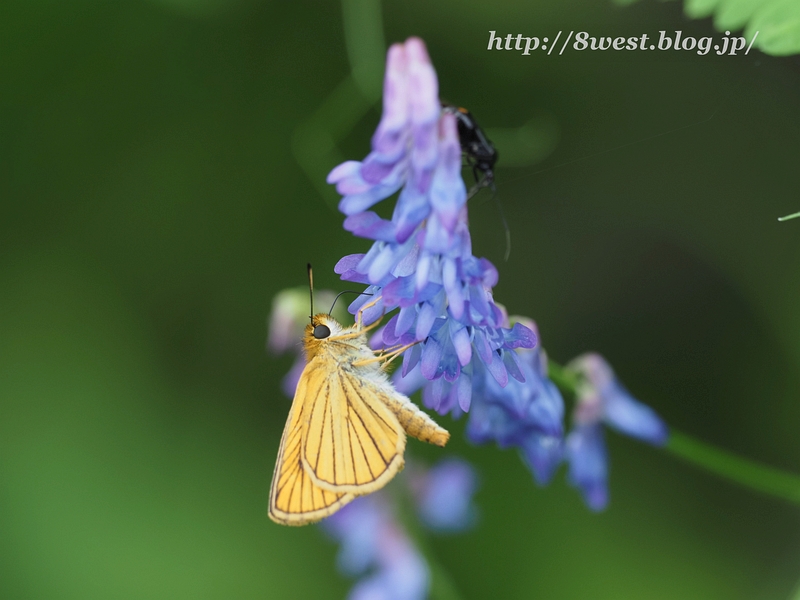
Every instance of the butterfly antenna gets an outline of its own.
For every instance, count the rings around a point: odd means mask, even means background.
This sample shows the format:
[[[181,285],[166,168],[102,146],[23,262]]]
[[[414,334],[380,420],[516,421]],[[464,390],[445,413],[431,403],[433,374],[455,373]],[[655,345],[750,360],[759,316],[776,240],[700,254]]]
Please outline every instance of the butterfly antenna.
[[[313,325],[313,316],[314,312],[313,307],[313,278],[312,267],[310,263],[307,263],[308,277],[309,282],[310,304],[310,313],[311,313],[309,317]]]
[[[372,296],[374,294],[364,292],[360,292],[352,290],[346,290],[339,293],[335,298],[331,306],[330,310],[328,314],[332,315],[335,305],[341,295],[348,293],[353,293],[357,294],[362,295]]]

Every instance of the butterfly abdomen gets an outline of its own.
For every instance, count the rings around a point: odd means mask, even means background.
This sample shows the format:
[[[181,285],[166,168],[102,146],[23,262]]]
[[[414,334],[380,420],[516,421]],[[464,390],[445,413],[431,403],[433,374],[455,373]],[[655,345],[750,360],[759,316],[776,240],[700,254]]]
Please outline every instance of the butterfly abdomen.
[[[387,405],[395,414],[406,433],[410,436],[425,442],[444,447],[450,436],[449,432],[441,427],[407,398],[395,391],[395,395],[387,400]]]

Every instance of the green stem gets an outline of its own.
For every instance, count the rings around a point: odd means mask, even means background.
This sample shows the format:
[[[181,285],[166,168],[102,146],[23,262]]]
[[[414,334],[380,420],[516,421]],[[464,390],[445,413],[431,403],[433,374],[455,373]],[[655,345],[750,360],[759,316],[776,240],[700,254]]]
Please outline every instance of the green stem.
[[[380,0],[342,0],[345,40],[352,76],[364,96],[374,102],[379,99],[381,93],[386,46],[383,33],[382,11]]]
[[[683,433],[670,427],[670,437],[664,449],[674,455],[714,474],[754,490],[795,503],[800,505],[800,475],[788,472],[741,457]],[[580,376],[552,361],[548,361],[548,376],[561,390],[575,395]]]
[[[336,145],[345,137],[374,105],[380,97],[385,46],[382,29],[381,6],[379,0],[343,0],[343,14],[346,43],[352,70],[343,80],[323,101],[313,114],[293,132],[292,149],[296,159],[327,204],[334,210],[339,200],[334,188],[326,183],[326,176],[332,167],[344,161]]]
[[[431,548],[426,534],[420,525],[412,505],[413,501],[407,493],[398,495],[398,513],[399,519],[406,531],[412,539],[415,545],[424,557],[430,570],[431,577],[429,595],[432,600],[463,600],[457,588],[453,579],[445,567],[437,560],[436,555]]]
[[[668,442],[664,448],[669,452],[715,474],[760,492],[800,504],[800,476],[741,457],[675,430],[671,428]]]
[[[450,574],[436,558],[430,549],[426,544],[421,544],[419,539],[415,538],[418,547],[425,557],[430,569],[431,579],[429,592],[431,600],[461,600],[462,598],[456,587],[453,579]]]
[[[576,391],[579,380],[578,375],[574,372],[567,369],[551,360],[548,360],[548,377],[555,383],[557,387],[574,395]]]
[[[782,217],[778,218],[778,221],[784,221],[800,217],[800,212],[798,212]]]

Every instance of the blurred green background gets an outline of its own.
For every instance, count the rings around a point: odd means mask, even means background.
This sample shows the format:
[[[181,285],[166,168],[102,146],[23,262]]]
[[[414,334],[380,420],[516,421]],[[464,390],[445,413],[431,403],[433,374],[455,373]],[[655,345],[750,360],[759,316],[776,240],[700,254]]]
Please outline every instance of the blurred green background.
[[[352,584],[335,571],[336,546],[317,528],[283,529],[267,519],[268,485],[289,402],[278,386],[292,359],[267,356],[265,323],[274,293],[305,282],[305,263],[313,262],[318,287],[346,289],[331,269],[340,257],[369,247],[341,229],[342,217],[325,202],[291,153],[293,133],[349,73],[340,3],[311,1],[272,3],[255,0],[87,1],[5,0],[0,7],[0,597],[12,599],[343,598]],[[689,36],[718,35],[709,21],[688,21],[677,3],[642,2],[622,9],[602,0],[544,0],[536,2],[446,2],[383,3],[384,34],[389,43],[417,34],[425,39],[438,73],[442,97],[470,108],[485,128],[518,127],[539,115],[558,125],[558,143],[543,163],[515,168],[497,167],[498,194],[511,225],[512,257],[503,263],[504,233],[495,204],[476,198],[471,205],[474,254],[490,258],[501,270],[495,298],[513,312],[536,318],[548,353],[561,363],[588,349],[604,353],[633,394],[651,405],[675,427],[753,459],[798,472],[800,405],[800,220],[779,224],[775,218],[799,210],[800,64],[797,58],[634,52],[522,56],[516,52],[486,52],[488,31],[551,37],[560,29],[629,37],[679,29]],[[442,418],[454,439],[444,452],[412,441],[408,452],[426,461],[453,454],[466,456],[481,470],[480,525],[466,535],[434,538],[432,546],[465,598],[783,599],[791,596],[800,576],[800,507],[753,493],[628,439],[610,434],[611,508],[593,515],[560,474],[549,488],[539,489],[515,453],[465,444],[462,423]],[[338,144],[344,157],[361,159],[380,116],[376,106]]]

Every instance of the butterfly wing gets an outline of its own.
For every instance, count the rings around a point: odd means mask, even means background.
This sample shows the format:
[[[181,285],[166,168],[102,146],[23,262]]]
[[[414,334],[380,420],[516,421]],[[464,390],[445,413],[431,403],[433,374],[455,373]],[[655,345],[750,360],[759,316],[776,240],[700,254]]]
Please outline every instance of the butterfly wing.
[[[395,415],[385,404],[386,387],[390,385],[383,374],[376,376],[377,369],[366,369],[338,363],[335,368],[314,370],[309,379],[310,386],[321,389],[321,394],[307,409],[308,424],[303,442],[303,463],[314,484],[326,491],[359,495],[371,493],[385,486],[402,467],[406,438],[403,428]],[[320,356],[315,360],[333,360]]]
[[[313,370],[307,365],[300,378],[293,402],[282,437],[271,486],[269,508],[269,516],[275,522],[287,525],[303,525],[315,522],[330,515],[355,498],[353,494],[322,489],[313,482],[303,464],[301,452],[303,432],[307,427],[310,412],[314,409],[320,396],[317,379],[311,376]]]

